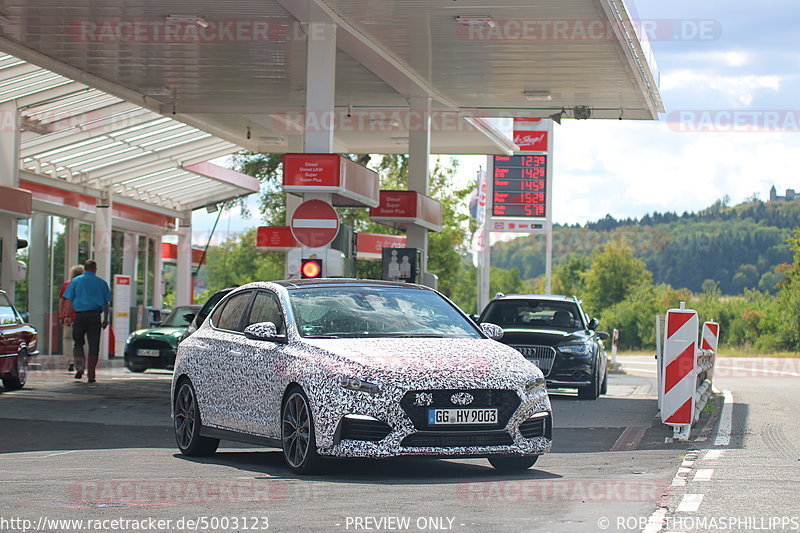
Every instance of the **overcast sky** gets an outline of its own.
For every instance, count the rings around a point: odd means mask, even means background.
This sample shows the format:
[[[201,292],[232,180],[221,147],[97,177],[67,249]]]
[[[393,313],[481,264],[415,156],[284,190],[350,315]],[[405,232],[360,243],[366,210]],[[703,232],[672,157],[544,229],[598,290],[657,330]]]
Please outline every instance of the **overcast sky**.
[[[667,111],[659,121],[576,120],[566,119],[555,130],[554,167],[554,221],[562,223],[587,222],[610,214],[617,218],[638,217],[652,211],[698,211],[727,194],[735,204],[755,194],[765,200],[773,183],[782,195],[787,188],[800,189],[800,106],[797,99],[800,94],[800,28],[800,4],[795,0],[768,0],[758,3],[741,0],[639,0],[627,2],[633,19],[655,23],[660,29],[665,24],[681,24],[689,34],[693,28],[705,29],[698,38],[654,40],[651,44],[661,73],[660,90]],[[237,211],[223,218],[218,229],[236,231],[259,224],[257,220],[242,220]],[[478,165],[485,164],[485,157],[461,157],[460,180],[472,179]],[[216,215],[195,214],[195,229],[209,231]],[[771,127],[760,128],[766,121]]]

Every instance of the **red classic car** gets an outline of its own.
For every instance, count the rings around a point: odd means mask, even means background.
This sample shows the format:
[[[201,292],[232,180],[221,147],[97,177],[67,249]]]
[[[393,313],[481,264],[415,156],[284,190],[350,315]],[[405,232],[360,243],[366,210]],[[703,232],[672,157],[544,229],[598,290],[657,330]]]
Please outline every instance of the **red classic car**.
[[[20,389],[24,387],[27,377],[28,358],[37,354],[37,349],[38,334],[34,327],[29,324],[25,323],[4,292],[0,290],[0,377],[6,389]]]

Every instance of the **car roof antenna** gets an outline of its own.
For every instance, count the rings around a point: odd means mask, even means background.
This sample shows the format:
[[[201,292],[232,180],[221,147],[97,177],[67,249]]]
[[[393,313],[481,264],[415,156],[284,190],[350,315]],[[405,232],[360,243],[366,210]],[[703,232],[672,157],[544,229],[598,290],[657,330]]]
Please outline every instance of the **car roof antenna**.
[[[494,299],[501,298],[505,296],[505,294],[501,292],[497,292],[494,298]]]

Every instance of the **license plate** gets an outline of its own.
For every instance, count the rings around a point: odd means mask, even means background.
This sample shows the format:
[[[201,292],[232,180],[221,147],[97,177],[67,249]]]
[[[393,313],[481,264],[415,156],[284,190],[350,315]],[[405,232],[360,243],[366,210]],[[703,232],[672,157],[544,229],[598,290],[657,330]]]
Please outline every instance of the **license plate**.
[[[498,409],[428,409],[428,425],[493,425],[498,423]]]
[[[137,355],[147,357],[159,357],[161,352],[157,349],[138,349],[137,351]]]

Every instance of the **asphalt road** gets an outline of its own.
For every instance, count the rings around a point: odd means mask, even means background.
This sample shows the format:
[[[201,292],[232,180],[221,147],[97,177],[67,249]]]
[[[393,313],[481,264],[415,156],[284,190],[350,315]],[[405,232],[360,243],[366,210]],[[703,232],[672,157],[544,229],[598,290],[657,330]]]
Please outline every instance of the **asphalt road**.
[[[784,375],[785,366],[759,368],[778,373],[741,371],[750,377],[718,371],[717,385],[733,394],[730,445],[714,446],[716,413],[729,411],[717,402],[701,420],[693,443],[665,442],[672,432],[658,422],[653,358],[625,358],[630,373],[610,376],[609,394],[597,401],[581,401],[572,393],[552,393],[555,414],[554,449],[525,474],[500,475],[483,460],[441,460],[329,461],[323,473],[312,477],[295,477],[283,465],[279,451],[227,443],[211,458],[191,459],[178,455],[172,438],[168,401],[170,373],[154,371],[136,375],[117,367],[101,369],[96,386],[74,382],[66,372],[48,369],[33,373],[27,390],[0,393],[0,531],[29,529],[74,531],[193,530],[236,531],[272,530],[283,531],[642,531],[709,531],[723,528],[663,528],[679,517],[750,515],[769,517],[797,513],[799,466],[795,376]],[[704,495],[696,512],[679,507],[690,494]],[[70,523],[53,520],[84,520]]]
[[[716,365],[714,383],[725,395],[727,405],[722,409],[718,431],[707,440],[697,443],[670,490],[659,503],[658,517],[663,517],[663,531],[703,532],[708,531],[800,531],[800,370],[800,359],[758,358],[719,358]],[[652,358],[623,358],[625,368],[643,375],[656,374]]]

